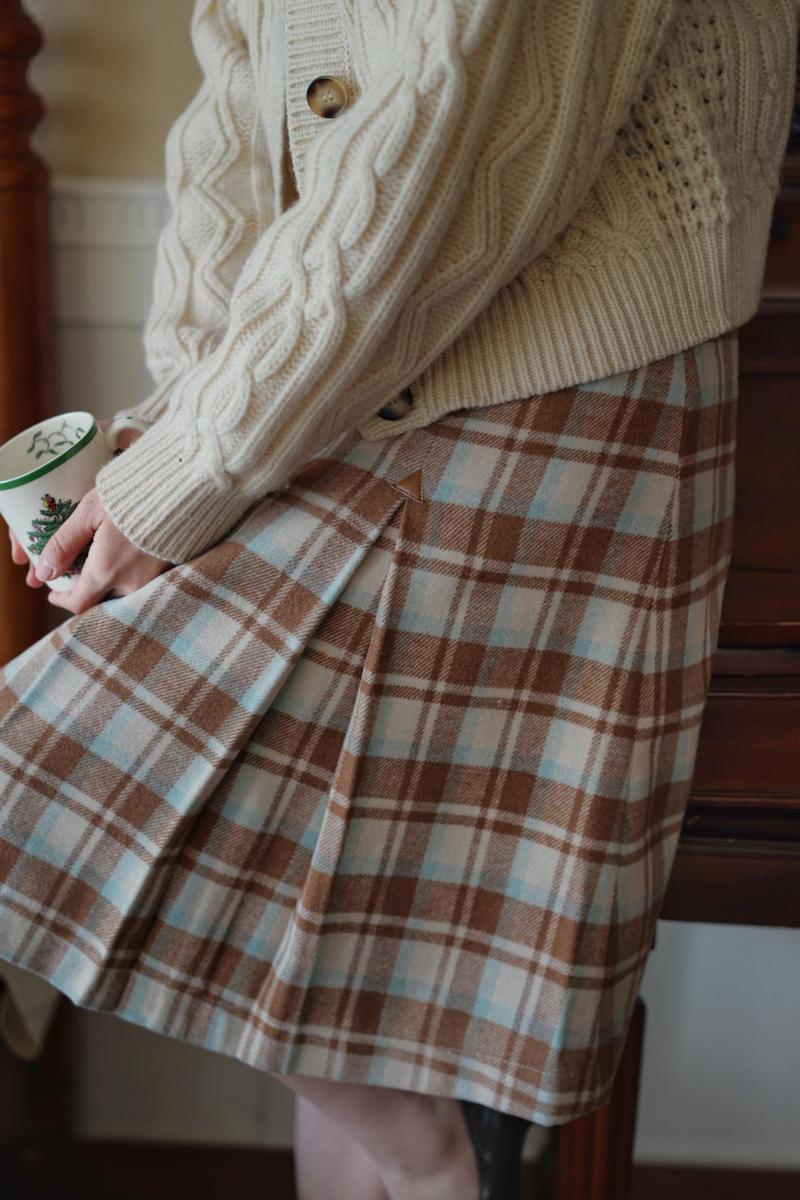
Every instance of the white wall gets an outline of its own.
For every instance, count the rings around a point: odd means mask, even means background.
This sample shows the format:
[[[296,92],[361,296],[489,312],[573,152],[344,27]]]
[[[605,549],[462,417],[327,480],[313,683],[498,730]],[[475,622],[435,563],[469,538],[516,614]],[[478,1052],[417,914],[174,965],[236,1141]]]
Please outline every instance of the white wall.
[[[800,1168],[800,1040],[796,1023],[800,980],[800,934],[792,931],[661,922],[642,988],[648,1011],[643,1087],[635,1152],[637,1161]],[[142,398],[150,386],[141,355],[140,328],[149,298],[154,239],[166,212],[160,186],[141,182],[69,178],[55,181],[54,232],[57,248],[58,353],[62,408],[88,407],[101,417]],[[82,1061],[80,1127],[88,1136],[284,1145],[291,1139],[292,1094],[270,1076],[94,1013],[79,1015]]]
[[[184,108],[199,84],[200,72],[189,40],[189,22],[194,0],[24,0],[24,5],[44,34],[44,47],[34,60],[30,74],[32,85],[45,101],[46,115],[34,138],[36,147],[54,171],[93,176],[161,177],[166,133],[172,120]]]
[[[642,994],[648,1009],[636,1159],[642,1161],[800,1169],[800,1030],[797,1025],[800,994],[800,931],[746,926],[690,924],[663,921],[658,924],[656,946],[646,968]]]

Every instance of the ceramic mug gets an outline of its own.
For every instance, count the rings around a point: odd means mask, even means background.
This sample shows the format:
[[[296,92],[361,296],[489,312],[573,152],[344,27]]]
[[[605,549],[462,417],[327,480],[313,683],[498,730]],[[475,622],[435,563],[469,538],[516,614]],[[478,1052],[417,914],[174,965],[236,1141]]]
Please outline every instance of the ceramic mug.
[[[148,426],[134,418],[120,417],[112,421],[104,432],[89,412],[71,412],[52,417],[30,427],[0,446],[0,513],[26,551],[31,562],[36,564],[49,538],[76,508],[79,501],[94,485],[97,472],[114,457],[122,431],[130,428],[144,433]],[[48,586],[57,591],[70,590],[85,557],[82,553],[66,574],[48,582]]]

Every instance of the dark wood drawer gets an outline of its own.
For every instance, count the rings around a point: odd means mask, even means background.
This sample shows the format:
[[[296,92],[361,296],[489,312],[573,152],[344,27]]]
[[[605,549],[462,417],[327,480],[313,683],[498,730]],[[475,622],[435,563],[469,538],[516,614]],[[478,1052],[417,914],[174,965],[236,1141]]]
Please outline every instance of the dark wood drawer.
[[[785,291],[795,295],[800,278],[800,195],[792,195],[793,189],[786,189],[775,205],[772,221],[765,274],[764,289],[769,296],[779,295]]]
[[[800,650],[719,650],[716,655],[711,684],[703,718],[692,790],[692,808],[705,814],[706,823],[714,812],[733,811],[744,821],[749,806],[771,806],[772,829],[785,817],[787,835],[792,831],[800,841]]]
[[[800,928],[800,650],[719,649],[702,725],[691,795],[660,918]]]
[[[764,296],[759,313],[741,328],[739,335],[739,403],[738,407],[734,543],[730,573],[725,591],[719,642],[722,647],[800,646],[800,188],[794,187],[792,199],[787,188],[776,210],[778,219],[770,245]]]
[[[719,795],[729,798],[782,799],[793,806],[800,818],[800,695],[760,694],[754,688],[754,694],[711,694],[706,704],[693,786],[693,797]]]

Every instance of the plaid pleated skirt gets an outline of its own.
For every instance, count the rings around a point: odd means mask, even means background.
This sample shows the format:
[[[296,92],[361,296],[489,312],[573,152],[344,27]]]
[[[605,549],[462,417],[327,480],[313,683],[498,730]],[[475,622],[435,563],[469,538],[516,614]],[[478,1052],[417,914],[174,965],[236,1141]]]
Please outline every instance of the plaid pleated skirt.
[[[4,668],[0,704],[0,956],[38,974],[76,1002],[265,1069],[468,1098],[549,1126],[565,1123],[608,1100],[666,887],[689,792],[731,548],[734,489],[736,334],[730,333],[641,368],[567,390],[450,413],[429,426],[370,443],[354,433],[309,462],[286,489],[270,493],[217,545],[137,592],[70,619]]]

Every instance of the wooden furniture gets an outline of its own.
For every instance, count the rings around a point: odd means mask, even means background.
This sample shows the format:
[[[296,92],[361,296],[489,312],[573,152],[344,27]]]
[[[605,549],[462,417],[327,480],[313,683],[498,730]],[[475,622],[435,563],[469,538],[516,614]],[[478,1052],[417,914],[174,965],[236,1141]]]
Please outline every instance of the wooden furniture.
[[[633,1150],[645,1023],[645,1004],[638,997],[630,1024],[623,1056],[609,1103],[601,1108],[556,1129],[543,1171],[530,1188],[531,1200],[629,1200]]]
[[[43,106],[27,84],[27,65],[42,45],[39,31],[18,0],[0,0],[0,443],[54,409],[54,356],[48,178],[46,167],[30,148],[30,135],[43,114]],[[46,1055],[33,1066],[14,1059],[0,1047],[0,1196],[17,1198],[34,1179],[36,1197],[64,1195],[51,1169],[68,1140],[71,1117],[68,1015],[66,1007],[58,1016]],[[46,631],[49,611],[42,594],[25,587],[23,570],[11,562],[4,532],[0,540],[0,663],[9,660]]]
[[[29,62],[42,45],[39,30],[23,10],[20,0],[0,0],[0,443],[54,409],[53,389],[54,365],[48,178],[46,167],[30,149],[29,136],[43,114],[43,106],[27,84],[26,73]],[[4,535],[0,539],[0,662],[6,662],[46,631],[47,611],[43,596],[25,587],[23,570],[10,561]]]
[[[734,557],[726,593],[719,647],[704,721],[692,794],[661,918],[800,927],[800,403],[800,149],[787,156],[784,186],[776,208],[763,301],[759,313],[741,332],[737,513]],[[25,81],[27,64],[40,46],[40,36],[18,0],[0,1],[0,441],[52,409],[53,362],[47,172],[30,150],[29,137],[43,109]],[[99,1194],[107,1195],[110,1178],[121,1196],[143,1194],[135,1176],[138,1163],[152,1196],[172,1194],[198,1155],[196,1149],[70,1145],[71,1082],[78,1068],[69,1055],[69,1007],[64,1005],[42,1060],[28,1066],[14,1061],[0,1047],[0,1195],[19,1199],[95,1195],[89,1176],[93,1171]],[[645,1015],[642,999],[637,1002],[613,1096],[607,1106],[556,1130],[533,1194],[540,1200],[628,1200]],[[46,612],[41,597],[30,593],[0,545],[0,661],[6,661],[46,630]],[[251,1150],[225,1162],[224,1177],[242,1179],[242,1191],[256,1191],[281,1168],[280,1196],[289,1200],[291,1164]],[[218,1185],[206,1161],[191,1190],[201,1200],[205,1180],[215,1195]],[[75,1192],[65,1177],[65,1163],[71,1160],[81,1180]]]
[[[800,927],[800,403],[800,147],[787,156],[783,186],[775,211],[762,303],[758,314],[741,331],[735,540],[733,559],[725,592],[719,647],[704,717],[690,803],[661,918]]]
[[[798,103],[773,223],[761,305],[756,316],[740,330],[736,516],[733,557],[725,592],[718,648],[702,726],[692,791],[660,919],[800,928],[800,107]],[[627,1041],[614,1096],[609,1105],[559,1129],[558,1169],[553,1190],[557,1200],[628,1200],[645,1008],[640,998]]]

